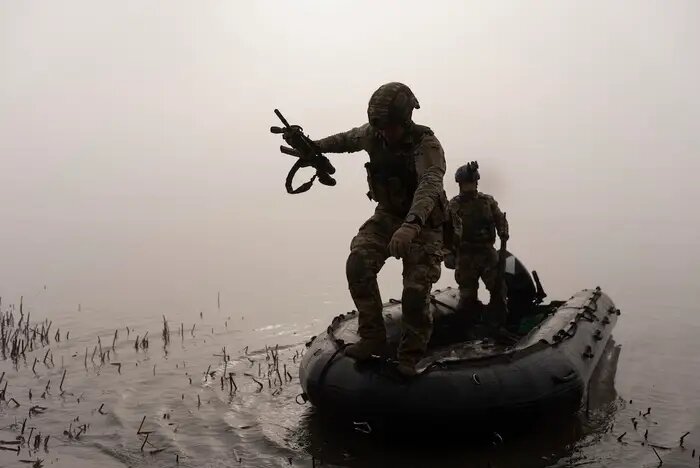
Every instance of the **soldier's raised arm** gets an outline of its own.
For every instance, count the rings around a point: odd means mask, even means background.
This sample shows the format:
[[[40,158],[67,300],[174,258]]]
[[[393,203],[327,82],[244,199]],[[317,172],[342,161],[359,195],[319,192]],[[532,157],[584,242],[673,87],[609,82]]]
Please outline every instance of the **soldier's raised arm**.
[[[356,127],[348,131],[339,133],[316,141],[315,142],[322,153],[349,153],[361,151],[367,147],[365,143],[369,132],[369,124],[365,124],[359,127]]]
[[[509,235],[509,228],[507,220],[503,213],[500,209],[496,200],[492,198],[491,204],[491,208],[498,235],[502,239],[508,239]]]
[[[446,165],[443,148],[437,138],[433,135],[426,135],[423,139],[419,147],[415,162],[418,179],[418,185],[414,195],[411,207],[408,214],[413,215],[419,218],[422,224],[424,224],[434,208],[435,208],[444,192],[443,180],[446,169]]]

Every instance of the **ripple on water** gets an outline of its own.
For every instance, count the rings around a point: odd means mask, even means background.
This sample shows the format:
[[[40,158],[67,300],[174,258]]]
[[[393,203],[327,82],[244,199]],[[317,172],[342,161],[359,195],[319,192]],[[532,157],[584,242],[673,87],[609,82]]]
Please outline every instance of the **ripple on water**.
[[[657,449],[663,458],[688,456],[677,450],[679,436],[697,424],[698,392],[688,390],[697,387],[698,363],[691,358],[693,346],[685,341],[697,336],[697,327],[673,331],[685,353],[678,357],[670,347],[647,358],[638,353],[626,359],[615,347],[607,354],[591,386],[590,415],[579,414],[552,424],[538,426],[530,433],[506,435],[504,445],[479,444],[472,441],[444,442],[378,440],[333,422],[329,424],[308,406],[298,406],[294,399],[300,391],[297,371],[298,355],[308,337],[322,329],[316,317],[303,324],[269,324],[248,330],[225,322],[231,317],[224,312],[189,321],[190,325],[172,326],[169,346],[163,346],[160,318],[155,315],[148,328],[120,326],[112,348],[114,330],[101,329],[100,340],[71,329],[70,339],[39,346],[14,363],[10,359],[0,360],[0,373],[6,372],[7,396],[18,400],[20,408],[0,401],[0,439],[9,440],[19,435],[21,422],[27,417],[27,430],[51,436],[47,451],[0,452],[0,465],[19,466],[19,458],[41,458],[54,466],[172,466],[177,456],[181,466],[290,466],[311,466],[311,456],[324,461],[324,466],[463,466],[478,463],[502,467],[541,466],[612,466],[643,466],[656,460],[648,442],[666,447]],[[636,380],[627,374],[624,398],[617,395],[617,358],[645,376]],[[28,419],[27,409],[36,403],[47,408],[44,413]],[[238,388],[232,393],[228,378],[221,389],[221,377],[231,373]],[[141,452],[145,435],[136,433],[145,415],[144,430],[151,433]],[[673,379],[656,380],[654,371],[672,372]],[[76,438],[65,434],[82,424],[87,429]],[[148,330],[149,347],[135,346],[136,336],[141,340]],[[58,389],[64,369],[66,373],[63,393]],[[641,364],[645,360],[661,370],[646,369]],[[659,326],[654,335],[672,332]],[[280,378],[275,371],[273,362],[279,362]],[[652,406],[651,415],[638,416]],[[651,338],[640,332],[641,343]],[[633,429],[633,417],[637,417],[637,429]],[[460,428],[445,428],[457,434]],[[283,372],[285,364],[292,380]],[[41,396],[50,380],[49,391]],[[688,438],[687,446],[697,441]]]

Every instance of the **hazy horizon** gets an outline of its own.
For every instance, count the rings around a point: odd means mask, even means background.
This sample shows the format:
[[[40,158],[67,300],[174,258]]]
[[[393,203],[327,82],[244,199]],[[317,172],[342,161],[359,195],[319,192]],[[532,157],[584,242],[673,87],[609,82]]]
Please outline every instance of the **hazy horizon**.
[[[304,195],[287,196],[282,183],[292,160],[276,150],[282,139],[269,133],[276,107],[316,139],[364,123],[368,97],[382,82],[398,80],[412,87],[421,104],[414,120],[432,127],[445,148],[448,167],[445,183],[448,195],[455,195],[454,170],[468,160],[480,161],[483,191],[493,194],[509,216],[512,237],[509,246],[530,268],[537,268],[550,295],[559,298],[584,287],[603,286],[617,302],[644,301],[682,305],[695,300],[700,255],[696,245],[700,216],[697,208],[700,137],[700,31],[698,2],[493,2],[393,3],[363,2],[71,2],[5,2],[0,13],[0,230],[0,294],[9,301],[57,290],[51,307],[91,307],[118,313],[211,307],[219,290],[226,300],[266,317],[274,307],[329,316],[351,306],[343,270],[350,240],[375,206],[365,198],[364,153],[331,156],[338,170],[336,188],[317,186]],[[390,261],[381,277],[384,298],[400,295],[399,263]],[[440,285],[453,284],[452,271],[444,270]]]

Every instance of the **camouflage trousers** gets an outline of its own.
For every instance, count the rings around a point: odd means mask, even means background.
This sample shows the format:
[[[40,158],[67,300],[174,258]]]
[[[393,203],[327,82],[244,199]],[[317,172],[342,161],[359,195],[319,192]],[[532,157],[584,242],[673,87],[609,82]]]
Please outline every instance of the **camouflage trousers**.
[[[498,279],[498,253],[492,245],[474,247],[461,247],[456,264],[455,278],[460,290],[460,310],[478,302],[479,277],[482,279],[491,296],[490,305],[505,309],[507,293],[505,281],[502,280],[499,297],[494,297]]]
[[[385,340],[386,333],[382,311],[383,305],[377,281],[377,275],[389,256],[388,245],[394,232],[402,225],[404,219],[390,213],[378,206],[373,216],[361,226],[358,233],[352,240],[346,266],[346,273],[351,294],[359,314],[359,334],[361,338],[369,340]],[[410,252],[403,260],[402,327],[402,335],[398,351],[398,361],[416,362],[424,355],[432,331],[432,318],[429,312],[429,302],[432,285],[440,279],[442,256],[442,228],[435,229],[424,227],[411,245]]]

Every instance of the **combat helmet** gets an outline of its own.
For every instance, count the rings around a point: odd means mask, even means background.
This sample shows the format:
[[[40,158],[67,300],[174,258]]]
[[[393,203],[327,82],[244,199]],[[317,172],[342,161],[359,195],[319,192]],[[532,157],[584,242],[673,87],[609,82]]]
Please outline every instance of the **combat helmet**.
[[[418,109],[420,106],[415,96],[409,87],[403,83],[395,82],[391,82],[383,85],[376,90],[372,95],[369,101],[368,108],[368,118],[370,125],[379,129],[384,127],[389,124],[399,124],[405,126],[411,122],[413,109]]]
[[[458,168],[455,174],[455,180],[457,183],[470,182],[476,182],[480,179],[480,175],[478,170],[479,166],[477,161],[472,161]]]

